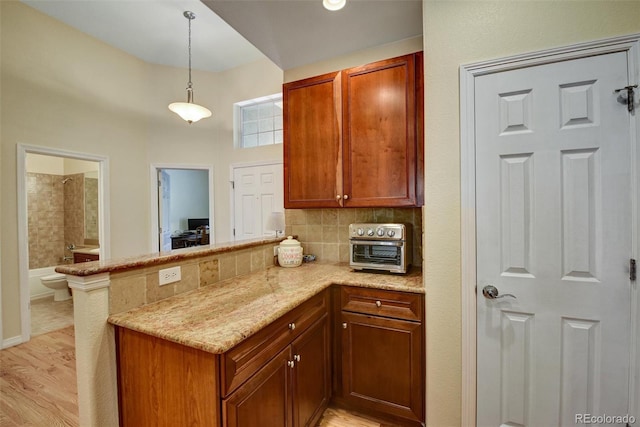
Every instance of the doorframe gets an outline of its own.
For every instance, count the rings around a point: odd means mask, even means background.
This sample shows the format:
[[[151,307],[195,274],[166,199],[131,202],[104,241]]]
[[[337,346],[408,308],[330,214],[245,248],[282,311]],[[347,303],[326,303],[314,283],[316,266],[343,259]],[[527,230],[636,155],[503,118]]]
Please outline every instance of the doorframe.
[[[150,235],[149,244],[151,254],[159,252],[159,239],[158,232],[159,228],[158,195],[158,169],[164,169],[208,170],[209,201],[210,243],[215,243],[215,230],[216,224],[214,221],[214,201],[214,169],[213,165],[180,164],[175,163],[152,163],[150,166],[150,205],[152,214],[150,224]]]
[[[229,194],[230,196],[229,200],[230,212],[230,226],[229,230],[232,241],[236,241],[236,237],[234,233],[235,225],[235,197],[234,174],[234,170],[240,168],[264,166],[284,165],[282,160],[272,159],[273,160],[268,160],[234,163],[229,165],[229,178],[230,190]]]
[[[21,342],[29,342],[31,333],[30,300],[29,277],[28,226],[27,188],[26,169],[26,154],[36,154],[90,161],[98,163],[99,173],[98,191],[99,209],[98,222],[100,249],[100,259],[110,258],[110,215],[109,192],[109,157],[48,147],[23,144],[17,144],[17,199],[18,221],[18,248],[20,287],[21,337]]]
[[[460,66],[460,113],[461,193],[461,255],[462,355],[462,426],[476,426],[476,374],[476,296],[476,207],[475,132],[475,79],[484,75],[609,53],[624,52],[628,55],[628,77],[631,85],[640,83],[640,33],[517,55]],[[631,353],[630,357],[629,414],[638,418],[640,414],[640,364],[637,360],[640,356],[640,339],[636,338],[640,331],[640,285],[638,280],[631,284],[631,320],[630,343]],[[640,205],[640,146],[640,105],[630,120],[630,133],[632,146],[631,191],[635,195],[632,199],[632,257],[637,259],[640,252]]]

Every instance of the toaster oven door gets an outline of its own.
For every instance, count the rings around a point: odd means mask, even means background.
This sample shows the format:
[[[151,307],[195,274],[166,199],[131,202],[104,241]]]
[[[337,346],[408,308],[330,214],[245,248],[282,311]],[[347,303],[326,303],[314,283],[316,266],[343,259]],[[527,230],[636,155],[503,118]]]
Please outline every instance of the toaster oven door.
[[[350,243],[351,247],[350,260],[351,266],[355,267],[385,269],[404,269],[404,242],[398,241],[378,241],[352,240]]]

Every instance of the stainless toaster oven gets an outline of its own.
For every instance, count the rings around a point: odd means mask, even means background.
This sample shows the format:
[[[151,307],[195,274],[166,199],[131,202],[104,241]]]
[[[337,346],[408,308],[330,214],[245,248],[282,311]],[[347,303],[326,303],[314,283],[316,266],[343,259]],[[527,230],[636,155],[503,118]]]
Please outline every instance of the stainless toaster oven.
[[[373,223],[357,223],[349,225],[350,254],[350,267],[357,270],[380,270],[395,273],[406,273],[411,265],[412,243],[412,232],[410,224],[392,223],[377,224]]]

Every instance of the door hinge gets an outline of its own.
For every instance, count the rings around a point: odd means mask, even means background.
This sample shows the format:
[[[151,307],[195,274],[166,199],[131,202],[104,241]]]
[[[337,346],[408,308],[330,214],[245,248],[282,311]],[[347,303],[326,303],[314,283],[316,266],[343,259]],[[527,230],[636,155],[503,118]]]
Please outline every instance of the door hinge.
[[[233,236],[237,235],[236,234],[236,231],[234,227],[233,229]]]
[[[634,259],[630,259],[630,269],[629,267],[630,272],[630,276],[629,276],[631,281],[635,281],[636,279],[636,260]]]
[[[161,180],[159,180],[158,179],[157,184],[159,188],[163,185],[161,185]]]
[[[614,90],[614,93],[618,93],[626,91],[626,99],[622,94],[617,98],[618,102],[627,104],[627,108],[630,113],[633,113],[635,108],[634,101],[634,89],[638,87],[637,83],[636,85],[630,85],[623,88],[618,89]]]
[[[235,189],[235,182],[234,181],[230,181],[232,188],[233,189]]]

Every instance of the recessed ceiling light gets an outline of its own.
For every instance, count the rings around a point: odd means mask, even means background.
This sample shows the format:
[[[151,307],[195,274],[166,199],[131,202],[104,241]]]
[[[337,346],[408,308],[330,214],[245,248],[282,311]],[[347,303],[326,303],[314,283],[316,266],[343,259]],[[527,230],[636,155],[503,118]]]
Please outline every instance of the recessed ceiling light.
[[[341,9],[345,6],[346,2],[346,0],[323,0],[323,6],[328,10],[332,11],[336,11]]]

